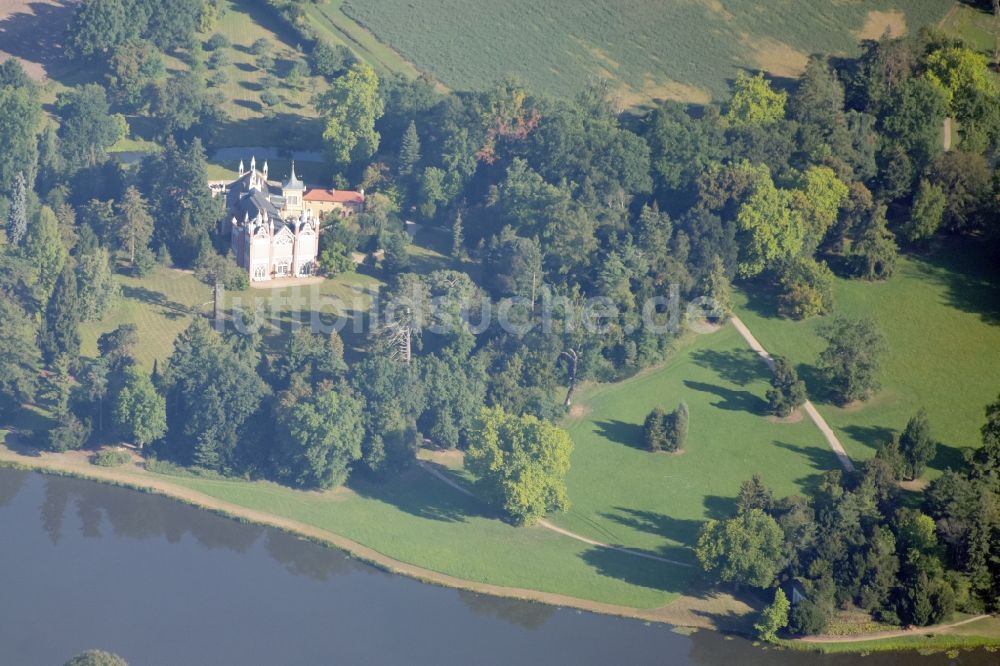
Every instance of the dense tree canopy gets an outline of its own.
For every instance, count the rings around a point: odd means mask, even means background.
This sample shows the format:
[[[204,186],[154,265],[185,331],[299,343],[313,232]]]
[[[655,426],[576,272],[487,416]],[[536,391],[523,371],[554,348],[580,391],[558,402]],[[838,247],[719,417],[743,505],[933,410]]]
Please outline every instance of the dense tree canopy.
[[[477,485],[483,496],[518,524],[532,524],[549,512],[566,510],[569,506],[565,483],[572,446],[569,436],[564,430],[529,415],[521,417],[507,413],[501,408],[483,409],[473,430],[465,460],[466,467],[478,477]]]

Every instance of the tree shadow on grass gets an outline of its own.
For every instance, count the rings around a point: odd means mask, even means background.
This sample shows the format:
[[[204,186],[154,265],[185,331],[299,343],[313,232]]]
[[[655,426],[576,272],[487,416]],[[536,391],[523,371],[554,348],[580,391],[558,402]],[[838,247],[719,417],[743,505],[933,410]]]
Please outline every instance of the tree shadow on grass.
[[[605,421],[599,421],[594,424],[597,426],[597,434],[611,441],[622,444],[636,449],[645,450],[643,443],[643,426],[614,419]]]
[[[965,465],[965,457],[967,451],[972,452],[971,448],[952,446],[938,442],[933,459],[928,463],[928,467],[942,471],[949,469],[954,470],[964,469]]]
[[[649,511],[616,506],[613,512],[604,512],[601,516],[624,526],[684,544],[694,544],[697,540],[698,533],[703,523],[701,520],[681,519],[660,513]],[[690,553],[680,558],[662,553],[653,553],[663,557],[685,561],[690,557]],[[672,546],[669,551],[673,552],[678,549]]]
[[[828,404],[832,405],[836,404],[832,390],[830,388],[826,375],[823,370],[815,365],[801,363],[796,366],[796,370],[801,380],[805,382],[809,398],[815,403]]]
[[[688,380],[683,381],[687,387],[697,391],[714,394],[722,399],[711,404],[715,407],[728,411],[740,411],[758,415],[765,415],[768,406],[767,402],[761,398],[748,391],[739,391],[711,384]]]
[[[188,306],[169,299],[162,293],[143,287],[138,287],[127,285],[123,285],[122,290],[124,296],[131,299],[137,300],[150,305],[155,305],[167,311],[163,313],[169,318],[175,318],[181,316],[187,316],[195,313],[195,310]]]
[[[692,357],[696,364],[716,372],[722,379],[741,386],[745,386],[756,380],[766,380],[770,378],[766,366],[757,355],[749,351],[741,350],[718,351],[706,349],[693,352]]]
[[[584,561],[595,569],[599,574],[638,586],[670,593],[681,593],[689,587],[693,577],[697,575],[697,566],[683,567],[675,564],[653,560],[629,553],[602,547],[594,547],[584,552],[581,556]],[[694,559],[687,549],[676,548],[668,552],[657,553],[657,555],[684,562],[689,561],[694,565]]]
[[[854,440],[862,443],[875,451],[884,444],[891,442],[897,432],[893,429],[881,426],[867,426],[851,425],[843,428],[843,431]]]
[[[1000,265],[990,255],[989,244],[977,239],[948,239],[933,251],[917,259],[917,267],[922,276],[945,287],[948,305],[964,312],[978,314],[984,322],[994,325],[1000,325]]]
[[[360,496],[389,504],[408,514],[425,519],[446,522],[465,522],[468,518],[480,517],[500,519],[499,515],[478,498],[465,495],[423,470],[414,467],[393,478],[381,481],[354,475],[347,485]]]
[[[780,319],[781,317],[778,311],[778,290],[776,286],[762,279],[757,279],[743,283],[741,290],[746,297],[746,307],[762,318],[771,319]]]
[[[844,471],[839,460],[832,450],[827,447],[806,447],[785,442],[775,441],[773,445],[804,457],[809,460],[810,466],[818,472],[796,480],[796,483],[802,486],[804,490],[810,491],[816,488],[824,473],[831,471]]]
[[[735,497],[728,497],[713,495],[709,495],[704,498],[703,503],[706,510],[707,517],[714,520],[726,520],[734,517],[737,513],[737,503]]]

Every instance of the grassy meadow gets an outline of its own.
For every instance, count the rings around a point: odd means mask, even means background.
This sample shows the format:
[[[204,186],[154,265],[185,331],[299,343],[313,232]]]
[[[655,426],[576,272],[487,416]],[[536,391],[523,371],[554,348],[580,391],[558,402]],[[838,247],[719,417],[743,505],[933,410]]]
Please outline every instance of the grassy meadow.
[[[811,398],[839,436],[852,459],[870,458],[878,445],[902,430],[909,418],[922,406],[928,410],[935,437],[942,442],[929,474],[955,466],[961,461],[960,448],[978,446],[985,405],[997,398],[1000,387],[1000,277],[985,248],[972,239],[948,242],[925,254],[901,257],[895,276],[884,282],[837,279],[835,287],[835,313],[873,318],[887,337],[890,350],[886,357],[881,391],[865,404],[840,407],[831,403],[813,363],[825,344],[816,332],[823,319],[796,322],[776,317],[772,296],[754,287],[754,295],[743,291],[736,310],[769,352],[791,358],[808,385]]]
[[[515,74],[537,91],[570,96],[595,79],[610,79],[619,89],[624,106],[642,105],[664,97],[699,103],[724,96],[739,67],[762,69],[778,77],[798,76],[811,52],[851,53],[860,38],[878,38],[887,28],[897,34],[940,21],[952,4],[938,0],[875,0],[867,2],[761,2],[750,0],[680,0],[609,3],[598,0],[559,0],[541,3],[530,0],[511,0],[501,3],[484,0],[442,0],[432,3],[415,3],[408,0],[343,0],[343,12],[422,69],[452,89],[483,89],[506,74]],[[320,6],[331,7],[340,3],[335,0]]]
[[[810,420],[781,422],[767,415],[765,396],[770,381],[767,367],[750,351],[734,328],[729,325],[717,332],[688,340],[666,365],[620,383],[590,386],[579,392],[576,413],[565,422],[576,446],[568,481],[572,509],[553,518],[557,524],[592,538],[694,563],[692,550],[701,524],[708,518],[729,518],[735,513],[735,497],[741,483],[757,470],[780,495],[799,493],[825,471],[838,468],[838,461]],[[651,453],[642,448],[642,424],[647,414],[657,405],[671,411],[683,399],[690,409],[690,432],[684,452],[679,454]]]

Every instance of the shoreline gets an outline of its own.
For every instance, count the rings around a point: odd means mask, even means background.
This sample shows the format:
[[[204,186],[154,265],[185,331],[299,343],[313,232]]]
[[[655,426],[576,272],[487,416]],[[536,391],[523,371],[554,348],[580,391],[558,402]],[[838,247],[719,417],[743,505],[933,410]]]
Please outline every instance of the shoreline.
[[[519,600],[668,625],[679,628],[737,633],[717,626],[698,613],[702,599],[684,596],[660,608],[645,609],[600,602],[556,593],[498,585],[463,579],[396,559],[337,533],[298,521],[224,501],[186,487],[174,484],[135,465],[112,468],[99,467],[85,461],[86,468],[66,454],[41,452],[36,456],[23,455],[0,442],[0,468],[28,471],[77,478],[161,496],[241,522],[278,529],[345,552],[353,558],[389,573],[401,575],[434,585]],[[78,452],[73,452],[78,459],[87,460]]]
[[[11,469],[76,478],[161,496],[240,522],[281,530],[324,546],[338,549],[358,560],[385,572],[408,577],[424,583],[499,597],[667,625],[680,631],[707,630],[754,640],[738,629],[717,626],[697,611],[703,604],[710,602],[712,594],[702,598],[685,595],[664,607],[645,609],[599,602],[566,595],[467,580],[392,558],[372,548],[336,533],[298,521],[217,499],[195,490],[172,483],[161,475],[154,475],[135,463],[119,468],[105,468],[91,465],[86,452],[57,453],[41,452],[36,456],[24,455],[0,442],[0,468]],[[949,628],[995,617],[983,615],[946,625],[915,629],[838,637],[820,636],[780,641],[779,648],[824,653],[829,651],[866,653],[879,650],[880,640],[886,651],[911,651],[929,648],[939,651],[958,649],[995,649],[1000,646],[1000,640],[985,636],[945,633]],[[898,644],[893,638],[933,636],[927,646]]]

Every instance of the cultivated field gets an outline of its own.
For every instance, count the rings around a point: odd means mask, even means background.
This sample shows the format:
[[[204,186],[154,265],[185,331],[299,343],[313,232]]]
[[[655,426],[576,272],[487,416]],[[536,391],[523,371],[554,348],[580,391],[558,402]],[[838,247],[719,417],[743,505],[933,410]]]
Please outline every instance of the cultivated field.
[[[501,3],[490,0],[440,0],[418,4],[407,0],[343,0],[343,12],[373,32],[381,40],[452,89],[482,89],[511,72],[539,91],[569,96],[594,79],[607,78],[618,84],[625,105],[641,104],[663,97],[698,102],[723,96],[739,67],[763,69],[778,77],[799,75],[811,52],[846,53],[855,49],[859,38],[877,38],[887,29],[896,34],[939,21],[952,4],[938,0],[877,0],[866,2],[759,2],[751,0],[633,0],[611,3],[601,0],[509,0]],[[335,11],[340,0],[333,0],[319,6]]]
[[[901,258],[895,275],[885,283],[837,279],[835,311],[854,317],[865,316],[873,318],[889,340],[882,391],[866,404],[837,407],[829,402],[812,364],[825,344],[815,333],[822,320],[795,322],[776,317],[770,297],[742,295],[738,314],[770,352],[793,359],[809,387],[810,395],[854,459],[871,458],[876,446],[902,430],[908,420],[922,405],[928,410],[935,436],[943,442],[929,474],[960,464],[960,448],[978,446],[985,405],[995,400],[1000,388],[1000,282],[986,250],[972,239],[948,243],[927,256]]]

